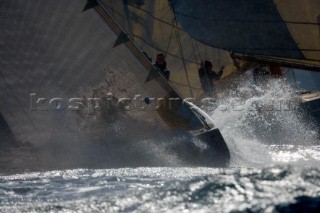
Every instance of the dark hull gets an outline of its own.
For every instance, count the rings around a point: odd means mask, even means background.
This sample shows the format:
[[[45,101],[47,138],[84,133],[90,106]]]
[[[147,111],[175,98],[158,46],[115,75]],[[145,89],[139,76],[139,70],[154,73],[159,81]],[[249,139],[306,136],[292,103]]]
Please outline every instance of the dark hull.
[[[209,152],[208,155],[212,160],[214,162],[214,166],[223,167],[229,166],[228,165],[230,161],[230,153],[226,143],[219,129],[215,128],[212,129],[207,131],[203,133],[197,135],[198,138],[207,144],[209,148],[207,152]]]

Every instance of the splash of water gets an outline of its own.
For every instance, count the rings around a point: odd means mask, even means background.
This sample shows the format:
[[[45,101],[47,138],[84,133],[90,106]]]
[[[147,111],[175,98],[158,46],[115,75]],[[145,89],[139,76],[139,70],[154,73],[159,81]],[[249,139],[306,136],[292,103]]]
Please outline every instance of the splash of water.
[[[320,142],[317,138],[317,132],[305,112],[299,109],[299,102],[295,90],[290,87],[284,80],[278,79],[270,79],[267,83],[259,86],[253,85],[248,81],[244,82],[237,88],[232,90],[226,95],[218,101],[218,107],[211,111],[211,116],[221,131],[227,142],[232,156],[232,166],[262,166],[275,163],[274,155],[270,154],[269,146],[274,145],[278,145],[285,146],[289,144],[296,146],[311,146],[316,145]]]

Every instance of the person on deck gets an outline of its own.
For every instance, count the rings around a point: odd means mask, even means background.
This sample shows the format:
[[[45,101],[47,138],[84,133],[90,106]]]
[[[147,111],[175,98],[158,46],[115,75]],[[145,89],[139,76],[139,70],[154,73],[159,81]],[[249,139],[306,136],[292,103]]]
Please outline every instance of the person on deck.
[[[166,64],[165,58],[164,54],[160,53],[156,55],[156,61],[154,65],[164,77],[168,80],[169,80],[170,75],[170,71],[167,69]]]
[[[201,67],[199,70],[199,76],[202,88],[204,91],[206,95],[213,96],[215,91],[214,90],[214,80],[219,80],[221,77],[223,73],[223,67],[222,66],[218,74],[213,71],[212,67],[212,63],[209,61],[205,61],[204,64],[202,62]]]

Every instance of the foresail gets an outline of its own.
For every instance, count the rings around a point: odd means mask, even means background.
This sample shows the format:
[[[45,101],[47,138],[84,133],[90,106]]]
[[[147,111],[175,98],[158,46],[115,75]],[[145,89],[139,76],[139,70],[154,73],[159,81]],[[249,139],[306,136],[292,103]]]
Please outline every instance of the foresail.
[[[313,60],[317,61],[320,65],[320,2],[316,0],[302,0],[293,2],[288,0],[274,0],[275,3],[282,18],[286,23],[289,30],[292,36],[302,52],[305,58],[312,61]]]
[[[275,57],[307,60],[311,64],[320,61],[320,48],[319,1],[315,0],[292,1],[272,0],[257,1],[255,0],[235,1],[229,0],[204,0],[200,2],[195,0],[171,0],[176,17],[186,31],[194,38],[208,45],[237,53],[252,55],[258,55]]]
[[[179,126],[189,129],[200,128],[201,122],[180,105],[174,112],[180,119],[176,126],[169,124],[158,105],[158,99],[179,96],[159,75],[156,80],[144,83],[152,66],[131,41],[115,45],[121,31],[104,10],[98,5],[89,6],[83,13],[87,0],[50,0],[46,1],[38,0],[12,0],[0,2],[0,22],[2,30],[0,45],[0,100],[0,107],[1,113],[18,141],[40,143],[51,141],[103,141],[108,133],[114,135],[126,128],[139,128],[139,123],[143,123],[142,127],[151,127],[175,128]],[[181,117],[182,108],[187,112]],[[130,123],[130,127],[123,125]]]

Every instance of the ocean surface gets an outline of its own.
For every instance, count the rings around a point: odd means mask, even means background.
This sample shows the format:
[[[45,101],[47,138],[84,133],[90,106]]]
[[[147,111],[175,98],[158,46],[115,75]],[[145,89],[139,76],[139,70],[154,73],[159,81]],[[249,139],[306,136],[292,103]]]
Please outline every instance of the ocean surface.
[[[268,167],[261,169],[240,168],[236,169],[192,168],[160,168],[112,169],[100,170],[82,169],[58,171],[27,173],[0,177],[1,212],[318,212],[320,207],[320,170],[315,168],[298,168],[289,165]]]
[[[304,112],[279,108],[279,104],[276,100],[293,100],[292,90],[276,80],[267,91],[260,88],[260,93],[245,95],[249,91],[245,84],[234,92],[220,98],[218,107],[206,109],[221,131],[231,152],[231,162],[226,168],[218,168],[205,159],[211,157],[204,154],[206,147],[194,138],[184,134],[176,134],[141,140],[132,138],[119,141],[108,140],[104,143],[70,144],[59,144],[59,142],[36,147],[31,144],[11,144],[7,141],[1,141],[0,150],[0,212],[202,212],[320,212],[320,147],[318,127]],[[189,151],[190,147],[197,147],[198,151]]]

